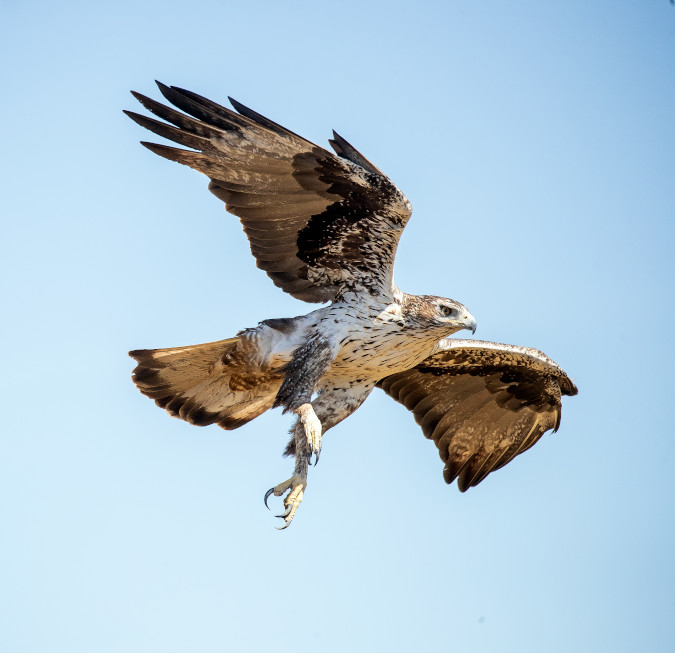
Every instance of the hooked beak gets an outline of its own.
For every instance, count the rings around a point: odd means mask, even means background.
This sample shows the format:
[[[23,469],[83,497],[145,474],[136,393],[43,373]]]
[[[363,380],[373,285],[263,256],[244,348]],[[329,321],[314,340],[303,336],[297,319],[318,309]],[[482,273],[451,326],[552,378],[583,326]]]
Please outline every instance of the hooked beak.
[[[462,324],[461,328],[471,330],[474,335],[476,330],[477,324],[475,318],[467,311],[466,311],[462,318],[460,322]]]

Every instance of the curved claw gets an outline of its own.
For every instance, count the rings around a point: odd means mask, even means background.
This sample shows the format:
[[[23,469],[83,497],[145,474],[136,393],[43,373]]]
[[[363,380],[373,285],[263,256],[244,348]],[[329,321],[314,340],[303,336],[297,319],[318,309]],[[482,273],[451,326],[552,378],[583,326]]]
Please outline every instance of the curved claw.
[[[286,518],[290,513],[293,507],[292,504],[289,504],[286,508],[286,509],[283,514],[277,515],[276,516],[276,517],[281,518]]]
[[[283,530],[287,528],[289,526],[291,522],[289,521],[287,522],[285,522],[285,524],[279,527],[274,527],[278,530]]]
[[[287,523],[278,529],[284,529],[288,527],[292,521],[296,511],[302,500],[303,494],[306,487],[306,476],[301,476],[295,475],[286,481],[268,490],[265,496],[265,505],[269,508],[267,501],[269,497],[273,494],[280,497],[290,490],[290,492],[284,501],[285,511],[276,517],[283,519]]]
[[[273,488],[271,488],[265,493],[264,498],[264,503],[268,510],[270,510],[270,507],[269,507],[267,502],[269,497],[273,494],[274,490],[274,486]]]
[[[321,451],[321,447],[319,447],[315,453],[315,460],[314,465],[315,467],[318,463]]]

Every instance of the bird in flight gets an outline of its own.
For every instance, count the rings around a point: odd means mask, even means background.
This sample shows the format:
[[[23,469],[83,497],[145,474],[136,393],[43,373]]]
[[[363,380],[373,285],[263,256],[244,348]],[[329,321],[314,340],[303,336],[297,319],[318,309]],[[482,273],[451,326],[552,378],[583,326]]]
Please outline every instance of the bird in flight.
[[[285,452],[296,460],[291,478],[269,489],[264,498],[284,496],[283,529],[290,525],[304,496],[312,454],[317,463],[324,433],[356,411],[376,386],[410,410],[425,435],[438,446],[447,484],[456,481],[463,492],[535,444],[546,431],[560,427],[561,395],[575,395],[578,389],[559,366],[537,349],[447,336],[465,329],[475,333],[476,321],[464,305],[450,298],[403,293],[394,283],[394,259],[400,236],[412,213],[411,204],[390,179],[336,132],[330,141],[334,154],[290,131],[230,98],[234,111],[187,90],[158,83],[161,94],[174,108],[132,91],[135,98],[161,121],[126,110],[136,123],[186,149],[145,142],[144,147],[165,158],[192,167],[210,178],[209,189],[241,222],[257,264],[277,286],[300,301],[329,304],[300,317],[267,319],[225,340],[190,346],[129,352],[137,362],[132,379],[140,391],[173,416],[199,426],[214,424],[228,430],[240,427],[275,406],[297,416]]]

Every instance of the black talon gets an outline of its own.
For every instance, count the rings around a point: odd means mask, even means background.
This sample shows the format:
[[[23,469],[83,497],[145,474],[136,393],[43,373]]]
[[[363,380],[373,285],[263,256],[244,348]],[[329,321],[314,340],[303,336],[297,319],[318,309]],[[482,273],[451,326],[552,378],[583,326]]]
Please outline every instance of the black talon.
[[[292,505],[290,505],[286,508],[285,512],[279,515],[276,515],[276,517],[285,519],[290,513],[292,509]]]
[[[321,449],[319,449],[319,450],[315,452],[315,460],[314,465],[315,467],[318,463],[320,455]]]
[[[274,527],[278,530],[283,530],[287,528],[290,524],[292,522],[286,522],[285,524],[279,527]]]
[[[267,503],[268,499],[273,492],[274,492],[274,488],[270,488],[266,493],[264,497],[264,503],[268,510],[270,510],[270,509]]]

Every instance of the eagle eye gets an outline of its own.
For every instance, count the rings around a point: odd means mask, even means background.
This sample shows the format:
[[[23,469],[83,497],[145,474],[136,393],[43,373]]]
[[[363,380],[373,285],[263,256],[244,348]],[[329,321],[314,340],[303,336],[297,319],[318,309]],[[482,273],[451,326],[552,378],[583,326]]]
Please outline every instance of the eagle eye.
[[[444,305],[439,306],[439,310],[442,316],[446,317],[452,315],[453,310],[449,307]]]

